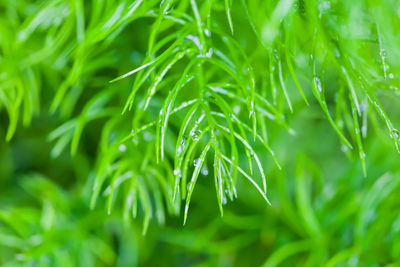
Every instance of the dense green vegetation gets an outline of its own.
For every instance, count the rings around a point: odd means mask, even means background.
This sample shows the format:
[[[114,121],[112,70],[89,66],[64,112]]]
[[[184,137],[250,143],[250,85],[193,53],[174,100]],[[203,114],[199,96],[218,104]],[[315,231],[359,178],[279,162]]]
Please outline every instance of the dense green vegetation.
[[[400,33],[400,6],[397,0],[272,0],[162,0],[0,0],[0,265],[5,266],[370,266],[400,266],[400,188],[399,139]]]

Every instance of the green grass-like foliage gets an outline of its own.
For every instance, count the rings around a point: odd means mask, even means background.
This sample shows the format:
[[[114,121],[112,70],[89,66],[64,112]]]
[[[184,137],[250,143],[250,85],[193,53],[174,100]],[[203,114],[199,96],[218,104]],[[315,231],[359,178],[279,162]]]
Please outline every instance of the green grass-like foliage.
[[[124,264],[134,261],[127,252],[115,251],[110,242],[116,237],[126,250],[136,248],[138,241],[125,241],[125,235],[136,236],[136,224],[130,218],[143,217],[142,234],[146,233],[153,217],[162,225],[168,217],[183,215],[183,223],[187,223],[189,207],[199,186],[205,200],[194,200],[197,205],[214,202],[223,216],[226,203],[244,195],[244,211],[254,201],[254,213],[271,208],[271,229],[263,228],[263,218],[232,215],[232,210],[215,224],[227,223],[231,228],[245,231],[240,237],[207,248],[207,253],[219,255],[220,248],[235,251],[254,241],[254,232],[259,231],[268,236],[283,233],[282,240],[271,246],[266,266],[275,266],[291,255],[309,253],[309,257],[296,259],[311,266],[334,266],[344,260],[355,266],[361,257],[365,263],[393,263],[399,254],[398,245],[393,247],[391,256],[373,257],[367,253],[379,247],[370,241],[393,230],[389,243],[398,239],[398,221],[391,209],[397,210],[398,166],[391,160],[397,157],[392,151],[400,151],[399,131],[395,129],[400,81],[400,10],[396,0],[319,1],[207,0],[153,1],[129,0],[0,0],[0,104],[3,153],[0,154],[4,167],[14,158],[6,151],[20,140],[34,140],[11,150],[17,151],[30,144],[42,144],[31,149],[50,156],[42,158],[56,165],[4,171],[6,177],[18,177],[18,193],[14,194],[11,184],[0,215],[0,243],[17,252],[15,261],[3,260],[12,266],[18,262],[76,266]],[[209,241],[207,234],[190,244],[193,233],[164,233],[164,242],[185,244],[200,252]],[[310,185],[328,169],[335,172],[335,168],[317,166],[313,157],[340,162],[346,166],[337,169],[332,182],[316,182],[315,189]],[[343,151],[350,159],[356,154],[359,160],[343,162],[335,151]],[[30,207],[27,194],[39,199],[39,205]],[[388,218],[369,225],[374,216]],[[345,180],[354,177],[362,177],[347,186]],[[204,182],[211,180],[215,187],[215,192]],[[278,224],[287,224],[288,230],[279,229]],[[369,172],[373,173],[370,184],[361,182],[370,178]],[[4,258],[9,259],[9,250],[3,250]],[[387,144],[387,135],[392,139],[391,149]],[[318,125],[330,125],[330,129],[320,129]],[[365,154],[376,154],[369,161]],[[325,117],[321,122],[309,119]],[[122,220],[125,228],[118,228]],[[314,147],[321,152],[311,152]]]

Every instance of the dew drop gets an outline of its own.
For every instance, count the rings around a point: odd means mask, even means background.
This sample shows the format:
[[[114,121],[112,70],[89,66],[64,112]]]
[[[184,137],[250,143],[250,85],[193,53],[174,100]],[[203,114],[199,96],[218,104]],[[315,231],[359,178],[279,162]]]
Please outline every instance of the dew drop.
[[[150,132],[146,131],[145,131],[143,135],[144,140],[147,141],[151,141],[152,140],[152,136]]]
[[[233,110],[235,114],[239,114],[241,110],[241,107],[239,105],[235,105],[237,106],[234,106]]]
[[[175,176],[180,177],[182,176],[182,173],[180,169],[175,169],[173,172]]]
[[[23,30],[19,32],[17,36],[18,40],[20,41],[24,41],[27,37],[28,35],[26,31]]]
[[[292,136],[296,136],[296,131],[290,128],[288,131],[290,135],[291,134]]]
[[[203,169],[202,167],[201,173],[206,176],[210,173],[209,172],[207,168],[205,166]]]
[[[194,165],[195,167],[199,166],[200,162],[200,159],[199,158],[194,160]]]
[[[367,107],[364,103],[361,103],[360,106],[360,111],[362,112],[366,111]]]
[[[213,49],[211,48],[210,47],[207,53],[206,52],[206,57],[211,58],[211,57],[213,53]]]
[[[346,152],[348,151],[348,147],[346,145],[342,145],[340,149],[341,149],[341,151],[345,153]]]
[[[202,51],[203,48],[200,41],[199,37],[192,35],[188,35],[187,34],[186,39],[193,41],[194,44],[198,47],[199,51]]]
[[[127,205],[130,206],[131,206],[133,202],[133,198],[132,195],[129,195],[126,200]]]
[[[341,55],[340,51],[336,48],[335,47],[334,52],[336,57],[339,58],[341,57]]]
[[[361,128],[362,135],[365,137],[367,133],[367,129],[366,125],[363,125]]]
[[[120,144],[119,147],[119,151],[121,152],[125,152],[126,150],[126,145],[124,144]]]
[[[393,129],[393,138],[398,139],[399,139],[399,130],[395,129]]]
[[[178,145],[177,154],[180,155],[181,155],[185,147],[185,143],[186,143],[184,138],[181,138],[181,141],[179,147]]]
[[[321,91],[322,93],[322,88],[320,80],[318,77],[315,77],[315,81],[318,89],[320,93]]]
[[[16,255],[15,253],[15,257],[17,261],[23,261],[25,257],[24,254],[20,253],[17,253]]]
[[[199,138],[200,133],[201,135],[201,130],[197,130],[199,129],[195,130],[192,130],[190,133],[190,135],[194,141],[197,141]]]
[[[326,1],[325,1],[321,3],[318,8],[319,8],[320,12],[324,12],[330,9],[331,7],[331,6],[330,2]]]
[[[30,241],[35,245],[38,245],[43,242],[41,241],[43,240],[41,235],[37,234],[35,235],[34,235],[30,237]]]

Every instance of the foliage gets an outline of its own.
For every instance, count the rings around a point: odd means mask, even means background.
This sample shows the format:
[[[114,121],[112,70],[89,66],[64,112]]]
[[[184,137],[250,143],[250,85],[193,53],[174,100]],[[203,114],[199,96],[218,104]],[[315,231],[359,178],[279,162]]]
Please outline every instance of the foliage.
[[[275,266],[280,264],[317,266],[395,264],[399,260],[398,225],[398,154],[400,142],[397,126],[400,64],[400,13],[394,0],[319,1],[199,0],[164,1],[0,0],[0,147],[2,195],[0,209],[0,261],[6,265],[83,266],[147,264],[159,265],[161,258],[151,256],[158,251],[169,265],[258,265]],[[153,217],[163,227],[150,226]],[[181,251],[192,252],[192,256],[182,257]],[[135,217],[140,217],[144,223],[140,227]]]

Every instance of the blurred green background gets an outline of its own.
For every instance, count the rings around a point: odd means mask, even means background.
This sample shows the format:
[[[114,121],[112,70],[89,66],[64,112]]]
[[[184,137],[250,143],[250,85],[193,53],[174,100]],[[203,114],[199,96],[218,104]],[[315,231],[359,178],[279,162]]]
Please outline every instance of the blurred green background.
[[[400,266],[400,158],[397,152],[400,105],[398,94],[400,65],[400,4],[395,0],[316,1],[215,1],[42,0],[0,0],[0,265],[5,266]],[[170,120],[165,136],[166,163],[156,163],[157,133],[155,127],[145,128],[137,138],[130,132],[155,121],[175,82],[187,66],[198,61],[202,68],[188,73],[213,85],[229,88],[231,83],[252,85],[247,77],[253,72],[256,92],[274,106],[271,110],[258,100],[257,132],[270,144],[282,169],[278,168],[262,144],[254,142],[252,134],[245,134],[259,157],[267,179],[269,206],[251,183],[241,176],[236,180],[237,198],[233,201],[223,199],[224,215],[220,216],[218,202],[222,200],[215,189],[212,155],[206,159],[194,189],[187,221],[184,227],[184,200],[171,200],[173,188],[175,145],[186,111],[179,111]],[[155,58],[162,62],[149,71],[130,112],[121,113],[138,78],[129,77],[113,83],[109,81]],[[243,123],[252,124],[245,98],[239,91],[232,91],[236,98],[222,95]],[[189,82],[176,101],[183,103],[195,97],[207,98],[207,91],[199,84]],[[160,75],[177,52],[189,50],[186,60],[173,66],[165,77]],[[143,107],[146,90],[159,81],[160,85],[147,111]],[[203,68],[197,54],[219,60]],[[247,165],[246,149],[239,149],[239,166]],[[351,83],[360,100],[361,114],[357,114]],[[137,176],[139,182],[135,190],[125,181]],[[133,195],[138,195],[138,209],[131,208]],[[282,120],[268,119],[264,112],[278,116],[282,115]],[[118,174],[118,167],[127,165],[128,172]],[[341,135],[350,141],[354,149],[349,149]],[[198,27],[206,29],[203,38],[198,32]],[[333,118],[331,124],[327,118],[326,109]],[[309,105],[298,90],[298,82]],[[260,181],[260,173],[254,173],[255,181]],[[362,173],[364,157],[367,174]],[[100,179],[101,183],[96,196],[96,184]],[[325,88],[318,87],[319,76]],[[196,169],[190,165],[189,175]],[[207,144],[202,140],[198,143],[203,147]]]

